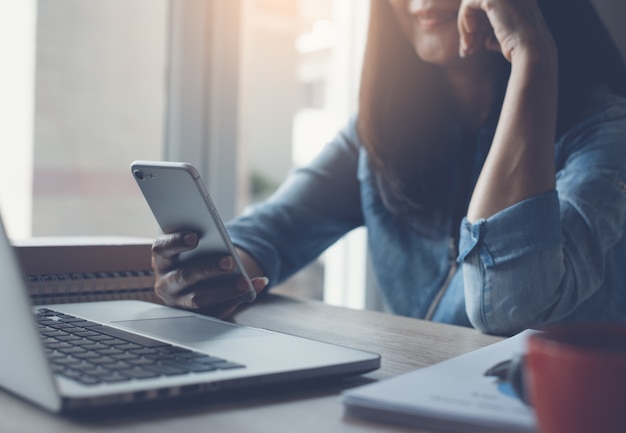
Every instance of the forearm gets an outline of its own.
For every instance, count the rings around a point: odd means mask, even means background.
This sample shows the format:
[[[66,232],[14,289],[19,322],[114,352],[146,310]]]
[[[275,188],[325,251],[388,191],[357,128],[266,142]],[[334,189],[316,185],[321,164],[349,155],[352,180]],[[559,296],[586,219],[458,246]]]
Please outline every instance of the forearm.
[[[254,259],[258,268],[263,270],[262,275],[269,277],[271,286],[279,284],[316,258],[327,248],[344,234],[358,225],[358,221],[340,220],[318,213],[313,212],[304,206],[296,206],[277,204],[266,204],[249,214],[228,223],[227,228],[236,247],[243,250]]]
[[[517,52],[512,62],[512,68],[500,117],[490,152],[484,165],[473,193],[467,216],[469,222],[487,218],[504,209],[523,200],[551,190],[555,188],[554,154],[557,102],[557,76],[556,55],[539,55],[529,52]]]
[[[318,256],[326,248],[349,230],[363,223],[357,174],[359,151],[355,124],[352,120],[322,151],[312,163],[293,172],[270,199],[248,210],[246,214],[226,224],[235,244],[246,252],[255,262],[249,266],[252,273],[263,271],[263,275],[268,276],[272,285],[279,283]]]

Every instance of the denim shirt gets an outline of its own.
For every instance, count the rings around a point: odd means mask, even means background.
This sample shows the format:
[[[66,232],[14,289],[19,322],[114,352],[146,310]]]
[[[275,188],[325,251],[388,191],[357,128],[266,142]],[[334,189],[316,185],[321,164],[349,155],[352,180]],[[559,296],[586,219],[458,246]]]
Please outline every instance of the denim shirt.
[[[234,243],[256,258],[274,286],[306,265],[351,229],[364,225],[368,231],[368,241],[378,282],[385,300],[394,313],[448,323],[475,327],[487,333],[510,335],[525,329],[558,322],[592,321],[597,322],[626,322],[626,240],[623,235],[626,219],[626,100],[602,92],[598,96],[583,119],[556,141],[556,189],[520,202],[486,219],[470,224],[464,217],[459,225],[452,212],[417,218],[399,217],[385,206],[366,153],[359,140],[354,119],[331,141],[311,164],[294,171],[270,199],[253,207],[227,225]],[[473,157],[459,153],[456,163],[470,169],[456,170],[450,200],[462,206],[464,211],[493,139],[496,121],[486,123],[476,136]]]

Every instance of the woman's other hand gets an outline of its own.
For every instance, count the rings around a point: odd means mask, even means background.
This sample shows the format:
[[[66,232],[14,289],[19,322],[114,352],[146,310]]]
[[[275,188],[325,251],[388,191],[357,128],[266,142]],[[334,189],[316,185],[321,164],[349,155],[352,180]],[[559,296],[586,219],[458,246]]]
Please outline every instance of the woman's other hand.
[[[249,296],[249,287],[243,276],[235,273],[235,262],[230,255],[217,255],[181,262],[179,258],[180,253],[194,249],[198,244],[198,236],[194,233],[160,234],[155,240],[152,247],[152,267],[155,274],[155,292],[167,305],[201,312],[220,317],[228,317]],[[262,276],[262,270],[256,261],[244,251],[238,250],[241,261],[252,281],[253,288],[259,294],[268,284],[267,278]]]
[[[556,57],[556,47],[551,34],[544,20],[536,0],[462,0],[458,16],[458,26],[460,37],[460,53],[462,57],[482,49],[500,51],[509,62],[513,62],[515,55],[520,52],[546,55]]]

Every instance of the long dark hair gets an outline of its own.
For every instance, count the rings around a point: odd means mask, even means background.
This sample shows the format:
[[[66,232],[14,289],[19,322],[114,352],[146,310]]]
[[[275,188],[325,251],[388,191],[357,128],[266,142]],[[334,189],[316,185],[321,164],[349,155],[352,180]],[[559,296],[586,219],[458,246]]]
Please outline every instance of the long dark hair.
[[[441,205],[442,191],[451,180],[447,162],[451,153],[450,127],[454,114],[448,88],[439,69],[422,61],[416,54],[413,47],[402,34],[388,0],[371,0],[369,27],[361,80],[358,126],[360,138],[368,153],[372,166],[379,177],[383,192],[396,198],[396,202],[410,202],[409,212],[427,212]],[[559,67],[559,89],[557,135],[562,134],[578,120],[593,89],[603,85],[613,93],[626,96],[626,67],[615,44],[588,0],[539,0],[540,8],[557,44]],[[497,65],[502,82],[506,83],[510,69],[503,58],[502,63]]]

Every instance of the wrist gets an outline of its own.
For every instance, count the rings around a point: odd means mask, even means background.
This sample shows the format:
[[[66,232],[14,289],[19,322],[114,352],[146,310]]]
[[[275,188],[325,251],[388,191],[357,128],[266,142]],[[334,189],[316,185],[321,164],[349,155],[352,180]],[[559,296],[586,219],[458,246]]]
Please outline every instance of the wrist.
[[[538,40],[533,43],[521,44],[511,51],[511,65],[512,69],[521,69],[529,71],[536,71],[542,74],[547,74],[546,78],[552,77],[556,78],[558,70],[558,51],[551,37],[548,39],[544,38],[542,40]]]

